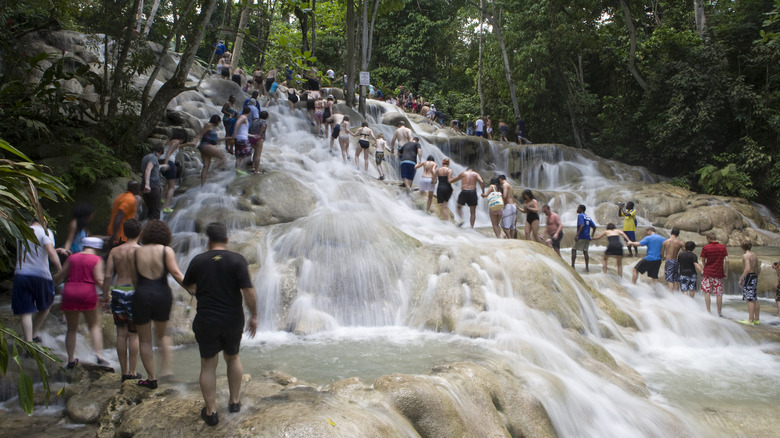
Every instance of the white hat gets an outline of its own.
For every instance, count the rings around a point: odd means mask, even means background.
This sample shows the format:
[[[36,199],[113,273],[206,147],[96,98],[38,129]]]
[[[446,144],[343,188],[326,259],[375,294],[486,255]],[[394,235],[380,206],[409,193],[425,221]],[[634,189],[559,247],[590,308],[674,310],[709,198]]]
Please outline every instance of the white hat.
[[[82,244],[86,249],[86,247],[93,248],[99,250],[103,248],[103,240],[99,238],[95,237],[84,237],[82,240]]]

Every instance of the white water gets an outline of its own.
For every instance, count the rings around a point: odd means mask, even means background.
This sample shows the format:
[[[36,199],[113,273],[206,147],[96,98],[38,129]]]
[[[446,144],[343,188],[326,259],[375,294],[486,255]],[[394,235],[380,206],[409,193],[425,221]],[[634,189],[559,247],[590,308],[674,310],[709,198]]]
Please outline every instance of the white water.
[[[585,282],[555,255],[539,246],[487,238],[478,232],[453,226],[415,208],[410,196],[390,183],[377,181],[372,162],[367,173],[329,153],[327,141],[311,135],[301,109],[291,118],[285,105],[273,107],[261,168],[288,173],[305,185],[317,200],[313,213],[295,222],[260,228],[238,221],[230,225],[232,242],[255,242],[260,267],[252,273],[259,299],[262,330],[254,340],[245,339],[242,354],[246,373],[277,369],[321,386],[352,375],[368,380],[390,373],[425,373],[434,365],[462,361],[501,364],[525,380],[528,391],[540,399],[560,436],[716,436],[721,432],[711,429],[698,418],[704,408],[720,409],[735,404],[747,407],[778,401],[780,386],[776,357],[763,351],[771,348],[752,340],[738,324],[706,315],[702,302],[640,284],[635,286],[626,279],[596,273],[585,277]],[[582,157],[570,162],[556,156],[537,174],[525,174],[519,185],[559,193],[568,206],[596,198],[598,190],[616,189],[627,176],[618,169],[611,177],[600,174],[594,160]],[[170,218],[182,270],[204,246],[204,237],[193,231],[199,208],[213,204],[235,208],[236,200],[224,189],[236,180],[232,169],[211,176],[206,187],[192,189],[177,197],[176,213]],[[577,335],[554,314],[541,311],[525,301],[523,292],[553,294],[567,288],[574,289],[574,315],[583,323]],[[618,362],[636,369],[648,385],[649,397],[637,396],[619,384],[633,379],[592,360],[587,349],[576,341],[578,334],[608,350]],[[605,295],[636,322],[638,330],[621,328],[597,307],[585,284]],[[425,323],[444,296],[451,297],[457,319],[451,333],[438,333]],[[175,363],[180,376],[197,380],[197,351],[190,346],[177,353]],[[505,273],[527,265],[535,275],[522,281]],[[434,155],[439,163],[444,155],[438,148],[423,140],[423,156]],[[286,282],[292,277],[296,282],[289,309],[284,308]],[[490,226],[485,205],[480,201],[477,226]],[[391,139],[393,129],[371,120],[371,128]],[[285,332],[303,326],[317,329],[302,337]],[[215,101],[199,117],[218,112]],[[394,166],[387,166],[388,178],[398,179]],[[765,312],[761,317],[766,324],[775,320]],[[452,162],[455,175],[464,167]],[[77,353],[89,354],[82,344]],[[477,331],[483,336],[463,336]]]

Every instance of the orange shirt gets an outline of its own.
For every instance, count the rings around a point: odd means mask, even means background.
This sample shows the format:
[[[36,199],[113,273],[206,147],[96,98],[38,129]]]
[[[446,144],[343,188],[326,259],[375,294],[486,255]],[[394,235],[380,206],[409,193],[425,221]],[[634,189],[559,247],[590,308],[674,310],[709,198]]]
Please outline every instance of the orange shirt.
[[[124,234],[123,225],[126,220],[136,217],[136,197],[132,192],[126,191],[118,196],[114,201],[112,207],[112,211],[107,233],[109,236],[113,236],[113,225],[116,217],[119,211],[123,211],[123,216],[119,225],[119,229],[117,231],[117,243],[125,242],[127,240]]]

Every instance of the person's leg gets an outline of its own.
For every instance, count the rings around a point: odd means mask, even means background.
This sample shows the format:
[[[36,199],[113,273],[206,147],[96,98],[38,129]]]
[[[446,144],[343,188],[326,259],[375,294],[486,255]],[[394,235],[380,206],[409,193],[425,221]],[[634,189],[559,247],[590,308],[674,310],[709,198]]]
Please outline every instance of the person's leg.
[[[722,316],[722,294],[718,294],[717,296],[716,294],[716,302],[717,306],[718,316]]]
[[[206,414],[211,415],[217,411],[216,406],[216,370],[218,363],[218,355],[214,355],[213,357],[207,358],[201,358],[201,368],[199,381],[206,408]]]
[[[632,279],[632,283],[634,284],[638,283],[637,282],[639,274],[635,264],[635,267],[633,268]]]
[[[66,350],[68,358],[68,363],[73,363],[75,359],[75,350],[77,334],[80,312],[76,311],[64,311],[67,324],[66,341]]]
[[[209,170],[211,162],[211,157],[206,151],[206,145],[201,148],[203,152],[202,157],[203,165],[201,173],[201,188],[205,185],[206,180]]]
[[[460,224],[464,223],[463,222],[462,215],[462,209],[463,205],[458,203],[457,205],[456,203],[456,211]],[[780,302],[778,302],[778,312],[780,315]]]
[[[134,375],[136,374],[139,352],[139,338],[137,333],[129,333],[128,338],[128,351],[129,355],[128,362],[128,374]]]
[[[369,148],[365,148],[364,150],[363,148],[364,160],[364,169],[367,173],[369,165]]]
[[[524,230],[525,240],[530,240],[531,234],[531,225],[530,223],[526,221],[524,224]]]
[[[474,227],[476,216],[476,205],[468,207],[470,208],[470,224],[471,228],[475,228]]]
[[[162,210],[166,210],[170,208],[171,200],[174,194],[175,188],[175,181],[174,179],[170,179],[166,181],[167,186],[165,195],[165,203]]]
[[[167,331],[167,321],[154,321],[154,329],[161,360],[160,367],[160,376],[166,376],[172,374],[171,368],[172,348],[170,336]]]
[[[227,376],[229,388],[229,403],[234,404],[240,402],[240,390],[243,371],[242,365],[238,354],[232,355],[223,354],[227,367]]]
[[[585,272],[589,272],[589,252],[586,250],[584,250],[583,253],[586,267]]]
[[[499,215],[490,214],[489,216],[490,216],[492,228],[496,237],[500,239],[501,237],[501,232],[499,223],[500,223],[501,216]]]
[[[577,250],[573,248],[572,247],[571,254],[571,266],[574,270],[576,260]]]
[[[33,313],[26,313],[21,315],[22,332],[25,340],[29,342],[33,339]]]
[[[538,220],[534,220],[531,224],[531,237],[532,241],[537,242],[539,241],[539,235],[538,231],[539,227],[539,222]]]
[[[705,303],[706,309],[708,313],[711,313],[711,309],[710,306],[711,302],[710,298],[710,294],[709,292],[705,292]]]
[[[604,255],[603,257],[602,266],[602,270],[603,274],[606,274],[607,272],[607,265],[609,257],[608,255]]]
[[[84,312],[91,338],[94,351],[99,360],[102,360],[103,341],[102,332],[99,315],[100,308],[99,306],[92,310]]]
[[[139,341],[139,349],[141,360],[146,371],[148,380],[156,380],[155,373],[155,368],[152,344],[152,330],[151,321],[144,324],[136,325]]]
[[[617,256],[615,257],[616,261],[616,265],[618,276],[622,278],[622,256]]]
[[[748,321],[752,324],[755,320],[754,316],[755,312],[755,305],[756,301],[754,300],[749,300],[748,302],[747,300],[748,317]]]
[[[433,192],[429,191],[427,195],[427,199],[426,212],[430,212],[430,208],[432,201],[433,196]]]
[[[51,307],[46,309],[35,314],[35,315],[32,319],[32,328],[31,333],[32,337],[29,340],[36,338],[40,329],[48,315]]]
[[[116,349],[122,375],[126,375],[130,374],[128,363],[128,330],[126,326],[116,326]]]
[[[755,305],[754,312],[754,322],[757,323],[760,321],[760,302],[757,297],[755,301],[754,300]]]

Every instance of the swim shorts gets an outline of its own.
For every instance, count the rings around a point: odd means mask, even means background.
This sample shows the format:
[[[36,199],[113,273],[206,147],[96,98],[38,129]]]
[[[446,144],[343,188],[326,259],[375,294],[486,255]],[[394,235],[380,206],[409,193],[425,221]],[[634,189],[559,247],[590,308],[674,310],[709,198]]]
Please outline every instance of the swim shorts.
[[[459,195],[457,200],[457,204],[460,205],[477,206],[478,200],[476,190],[462,190]]]
[[[755,273],[749,273],[745,278],[742,285],[743,293],[743,301],[757,301],[757,296],[756,292],[757,290],[757,282],[758,278]]]
[[[415,163],[410,161],[404,161],[400,163],[401,175],[402,179],[413,180],[415,175]]]
[[[169,288],[165,291],[161,291],[157,290],[145,292],[137,290],[132,297],[132,301],[133,321],[136,326],[148,323],[152,320],[160,322],[169,321],[173,298]]]
[[[189,137],[187,132],[186,130],[182,128],[181,128],[176,127],[172,128],[172,139],[175,140],[182,140],[180,141],[185,142],[189,141]]]
[[[339,138],[340,128],[341,130],[340,124],[335,124],[335,125],[332,130],[331,136],[333,139],[337,139]]]
[[[122,327],[127,326],[129,333],[136,333],[136,328],[133,321],[132,304],[132,299],[134,292],[134,285],[117,285],[112,289],[111,296],[111,303],[110,305],[113,316],[114,324],[118,327]]]
[[[502,228],[507,229],[515,229],[516,227],[517,208],[515,204],[505,204],[503,211],[503,215],[500,224]]]
[[[384,161],[384,154],[383,150],[382,152],[377,151],[375,154],[375,161],[377,166],[382,164],[381,163]]]
[[[680,288],[682,292],[693,291],[697,291],[697,276],[698,275],[694,274],[689,276],[685,275],[680,275],[679,278]]]
[[[588,239],[578,239],[575,243],[573,249],[585,252],[588,252],[589,246],[592,240]]]
[[[779,302],[780,302],[780,286],[779,284],[776,288],[776,301]]]
[[[167,163],[168,167],[167,170],[160,170],[160,174],[167,180],[175,180],[177,171],[176,172],[176,167],[174,162],[169,159]],[[162,159],[158,159],[160,164],[165,164]]]
[[[719,296],[723,294],[723,284],[722,279],[715,278],[709,277],[704,277],[701,283],[701,289],[704,293],[708,293]]]
[[[425,177],[420,179],[419,188],[420,193],[425,192],[433,192],[435,188],[436,184],[434,183],[434,179],[431,177]]]
[[[667,282],[672,283],[679,282],[680,275],[679,274],[679,262],[674,259],[668,259],[665,263],[665,278]]]
[[[661,264],[661,260],[650,261],[645,259],[641,259],[635,266],[635,269],[640,273],[647,273],[648,278],[658,279],[658,272],[660,268]]]
[[[243,317],[238,318],[225,325],[218,325],[200,318],[201,314],[197,314],[193,322],[192,329],[195,335],[196,342],[198,343],[201,358],[210,358],[215,356],[221,351],[228,355],[234,355],[239,353],[240,343],[242,337],[244,324]]]
[[[635,232],[636,231],[623,231],[630,240],[631,241],[636,241]]]
[[[13,276],[12,301],[12,310],[15,315],[33,313],[46,310],[51,307],[55,294],[54,285],[52,279],[36,276],[18,274]]]
[[[248,140],[235,140],[235,154],[236,158],[243,158],[248,157],[252,155],[252,149],[251,145]]]
[[[552,237],[554,236],[550,236],[551,243],[553,248],[560,248],[560,244],[562,240],[564,232],[562,230],[558,232],[558,238],[556,239]]]

